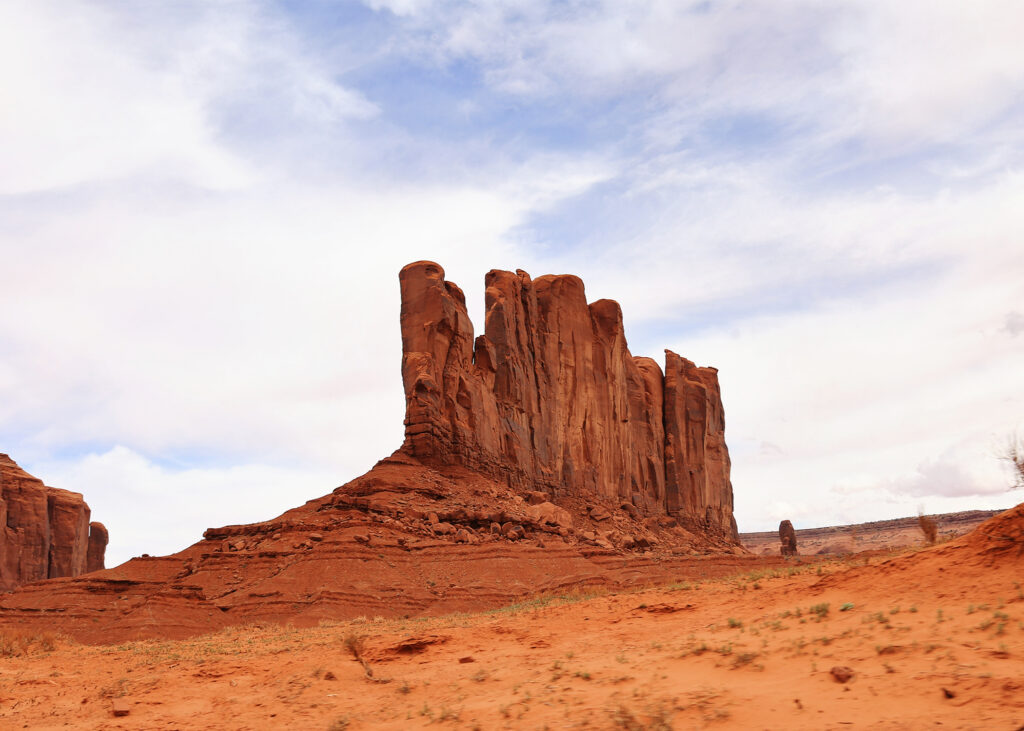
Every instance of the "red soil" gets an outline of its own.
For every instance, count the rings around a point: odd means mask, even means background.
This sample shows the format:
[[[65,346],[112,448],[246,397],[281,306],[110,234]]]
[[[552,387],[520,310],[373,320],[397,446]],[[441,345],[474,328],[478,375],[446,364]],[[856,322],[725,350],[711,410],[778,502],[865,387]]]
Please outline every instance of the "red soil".
[[[9,655],[0,666],[0,727],[58,728],[399,729],[431,726],[470,728],[762,728],[1019,729],[1024,722],[1024,513],[1023,504],[988,521],[973,533],[940,546],[896,556],[865,556],[778,568],[775,561],[756,572],[654,589],[621,591],[591,598],[572,596],[479,614],[391,620],[364,617],[302,629],[250,625],[184,641],[144,641],[113,647],[90,647],[39,636],[20,647],[5,635]]]

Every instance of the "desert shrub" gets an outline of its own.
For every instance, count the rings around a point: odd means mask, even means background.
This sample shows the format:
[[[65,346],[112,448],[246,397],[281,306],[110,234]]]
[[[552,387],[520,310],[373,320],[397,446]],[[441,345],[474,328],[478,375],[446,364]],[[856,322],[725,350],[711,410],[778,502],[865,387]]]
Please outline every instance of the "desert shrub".
[[[363,661],[363,652],[365,648],[365,635],[350,633],[344,639],[343,643],[345,648],[357,661]]]
[[[1008,443],[999,456],[1003,461],[1007,463],[1010,469],[1013,482],[1011,489],[1024,487],[1024,442],[1015,436],[1008,440]]]
[[[919,526],[928,544],[931,545],[936,542],[938,529],[936,522],[930,517],[919,512]]]
[[[14,631],[0,632],[0,657],[13,657],[30,654],[37,652],[49,652],[55,650],[57,643],[57,634],[48,631],[32,634]]]

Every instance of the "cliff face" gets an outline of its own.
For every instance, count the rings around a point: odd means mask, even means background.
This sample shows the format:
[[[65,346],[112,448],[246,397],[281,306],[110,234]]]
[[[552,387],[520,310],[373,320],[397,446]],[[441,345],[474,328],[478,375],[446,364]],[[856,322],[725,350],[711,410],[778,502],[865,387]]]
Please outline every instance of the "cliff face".
[[[101,523],[89,523],[90,511],[80,494],[45,486],[41,481],[25,472],[5,454],[0,454],[0,591],[5,591],[27,582],[56,577],[77,576],[85,572],[103,568],[107,534]]]
[[[402,451],[424,461],[461,465],[503,480],[517,490],[542,490],[554,496],[592,496],[626,502],[652,515],[671,514],[687,527],[736,538],[724,421],[716,369],[701,368],[667,350],[665,373],[653,359],[632,357],[625,341],[620,305],[608,299],[587,303],[582,280],[569,275],[532,278],[525,272],[490,271],[485,278],[486,317],[484,333],[475,339],[462,291],[444,278],[444,270],[433,262],[415,262],[400,271],[404,382],[407,404],[405,441]]]

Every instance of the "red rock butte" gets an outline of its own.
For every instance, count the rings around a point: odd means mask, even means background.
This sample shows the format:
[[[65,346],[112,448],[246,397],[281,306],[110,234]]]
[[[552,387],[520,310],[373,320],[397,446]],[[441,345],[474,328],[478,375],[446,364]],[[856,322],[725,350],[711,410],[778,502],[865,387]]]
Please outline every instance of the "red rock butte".
[[[735,527],[723,415],[716,372],[667,352],[665,373],[653,360],[629,355],[618,304],[607,299],[587,304],[582,282],[572,275],[531,278],[523,272],[491,271],[487,276],[485,330],[475,339],[462,293],[435,263],[417,262],[401,270],[402,371],[407,403],[404,445],[364,474],[320,497],[261,523],[208,528],[199,542],[167,557],[141,556],[114,568],[70,578],[33,582],[0,597],[0,629],[63,631],[84,642],[107,643],[149,637],[184,637],[239,623],[265,621],[305,624],[363,616],[418,616],[487,609],[538,594],[710,578],[766,565],[740,547]]]
[[[81,494],[45,486],[42,481],[25,472],[7,454],[0,454],[0,581],[0,591],[7,591],[25,583],[51,578],[72,577],[104,568],[104,555],[107,542],[107,531],[102,524],[90,521],[90,511]]]
[[[400,272],[403,353],[402,370],[407,404],[404,452],[426,462],[461,465],[506,482],[516,490],[541,490],[555,497],[595,497],[628,502],[645,514],[674,516],[689,530],[737,538],[723,410],[716,368],[702,368],[666,349],[665,372],[651,358],[631,356],[627,346],[619,304],[606,298],[588,304],[582,280],[573,275],[548,275],[532,279],[527,273],[492,270],[485,277],[485,333],[475,338],[462,289],[445,279],[443,267],[427,260],[406,265]]]

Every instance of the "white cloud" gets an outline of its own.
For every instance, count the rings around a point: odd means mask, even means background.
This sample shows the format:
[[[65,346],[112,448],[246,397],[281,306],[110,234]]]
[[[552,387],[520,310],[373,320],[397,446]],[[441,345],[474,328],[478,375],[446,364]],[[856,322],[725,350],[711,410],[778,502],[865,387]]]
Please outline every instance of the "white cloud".
[[[268,520],[301,503],[329,492],[335,485],[338,477],[327,470],[283,468],[257,463],[244,463],[224,468],[194,468],[174,470],[155,464],[132,450],[119,445],[102,453],[90,454],[73,462],[41,462],[32,469],[46,476],[47,484],[83,493],[91,510],[92,520],[104,523],[110,534],[106,563],[109,568],[144,553],[163,555],[175,552],[201,539],[204,530],[210,527]]]
[[[620,299],[635,353],[671,348],[721,369],[741,528],[772,527],[782,517],[808,524],[857,520],[1008,502],[990,445],[1018,426],[1024,367],[1019,349],[1024,186],[1021,131],[1012,115],[1024,89],[1024,58],[1016,49],[1020,4],[612,3],[373,1],[388,35],[371,54],[356,58],[342,27],[304,29],[283,11],[256,2],[146,6],[12,2],[0,6],[0,96],[18,101],[0,109],[0,250],[8,273],[0,294],[0,430],[13,456],[49,483],[81,491],[112,532],[112,556],[184,547],[210,524],[267,518],[360,473],[402,440],[397,270],[412,259],[433,258],[465,289],[474,323],[481,324],[483,274],[492,267],[580,273],[591,296]],[[420,127],[417,113],[395,112],[395,67],[415,70],[431,104],[431,74],[438,74],[458,132],[443,129],[443,108]],[[694,311],[708,317],[706,329],[694,327]]]
[[[0,95],[11,102],[0,113],[0,139],[4,141],[5,158],[0,170],[0,194],[24,193],[134,175],[163,176],[212,189],[235,189],[259,180],[266,161],[247,159],[228,145],[219,127],[227,116],[249,113],[253,104],[273,104],[275,115],[292,126],[325,125],[374,116],[378,109],[357,92],[342,87],[270,18],[249,2],[217,6],[199,3],[171,8],[148,7],[140,17],[129,9],[85,3],[51,4],[13,0],[0,9]]]

